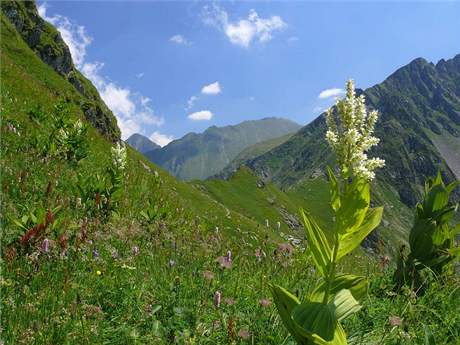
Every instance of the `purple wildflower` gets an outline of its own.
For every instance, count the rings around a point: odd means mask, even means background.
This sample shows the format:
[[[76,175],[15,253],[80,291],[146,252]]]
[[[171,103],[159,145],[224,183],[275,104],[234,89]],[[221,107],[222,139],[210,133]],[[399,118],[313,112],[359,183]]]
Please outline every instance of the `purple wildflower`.
[[[44,252],[48,253],[49,251],[49,240],[46,238],[45,238],[42,243],[42,248],[43,252]]]
[[[93,249],[92,254],[94,259],[95,257],[95,259],[99,258],[99,253],[97,249]]]

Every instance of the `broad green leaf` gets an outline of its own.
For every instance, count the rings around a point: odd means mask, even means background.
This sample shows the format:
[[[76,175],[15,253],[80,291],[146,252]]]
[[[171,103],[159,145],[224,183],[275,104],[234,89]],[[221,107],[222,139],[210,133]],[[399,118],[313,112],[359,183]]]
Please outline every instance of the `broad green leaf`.
[[[448,204],[449,194],[445,187],[440,184],[435,184],[430,190],[427,196],[424,201],[424,209],[430,216],[434,213],[440,210]]]
[[[411,230],[409,237],[409,242],[411,250],[411,255],[415,258],[423,262],[424,261],[430,259],[434,250],[433,240],[432,236],[436,228],[436,224],[430,219],[417,219],[417,220],[414,226]]]
[[[337,319],[335,315],[335,306],[332,304],[324,304],[316,302],[305,302],[295,307],[292,311],[292,318],[302,330],[302,335],[308,337],[314,334],[318,335],[322,339],[326,341],[331,341],[334,337],[335,329],[337,325]]]
[[[342,234],[352,232],[359,228],[365,217],[370,203],[370,198],[369,183],[363,179],[357,179],[346,187],[343,195],[341,199],[341,206],[336,213],[337,223],[339,233]]]
[[[300,212],[302,216],[304,223],[305,228],[307,235],[307,241],[310,249],[312,253],[312,257],[319,272],[324,276],[326,275],[331,258],[331,250],[329,244],[325,235],[323,231],[310,215],[306,213],[301,209]]]
[[[370,210],[366,215],[360,227],[355,231],[350,233],[346,233],[339,237],[339,247],[337,255],[337,260],[338,260],[358,247],[368,234],[371,232],[380,224],[383,212],[383,207],[379,207]]]
[[[340,199],[340,191],[338,182],[334,173],[330,167],[328,165],[327,169],[331,186],[331,204],[334,211],[336,211],[340,208],[341,204]]]
[[[335,313],[336,319],[340,321],[361,309],[361,305],[359,303],[354,297],[350,291],[351,290],[343,289],[337,293],[334,298],[333,303],[335,306]]]
[[[274,300],[276,306],[279,314],[286,328],[289,332],[296,340],[299,344],[308,345],[308,342],[306,338],[300,334],[297,325],[294,321],[291,316],[293,310],[296,306],[300,305],[300,301],[292,294],[285,289],[277,285],[271,285],[271,290]]]
[[[368,282],[366,277],[361,276],[357,276],[349,274],[345,274],[336,276],[330,285],[329,290],[331,298],[332,299],[334,295],[344,289],[348,289],[353,296],[357,301],[362,300],[367,293],[368,286]],[[311,295],[310,300],[314,302],[322,302],[326,288],[326,282],[322,281],[315,289]]]

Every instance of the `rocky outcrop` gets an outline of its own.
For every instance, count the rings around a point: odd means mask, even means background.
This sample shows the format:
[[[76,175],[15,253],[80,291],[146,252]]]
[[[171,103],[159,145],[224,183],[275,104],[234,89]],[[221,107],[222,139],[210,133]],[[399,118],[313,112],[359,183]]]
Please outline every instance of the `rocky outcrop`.
[[[61,36],[58,30],[41,18],[38,13],[36,6],[35,1],[1,1],[1,9],[3,13],[14,26],[18,32],[31,49],[39,56],[41,60],[51,67],[59,74],[71,83],[82,96],[84,100],[79,103],[87,119],[98,131],[108,139],[112,141],[118,141],[120,138],[120,131],[117,125],[116,118],[100,97],[96,89],[89,80],[84,77],[76,68],[73,63],[70,51]]]

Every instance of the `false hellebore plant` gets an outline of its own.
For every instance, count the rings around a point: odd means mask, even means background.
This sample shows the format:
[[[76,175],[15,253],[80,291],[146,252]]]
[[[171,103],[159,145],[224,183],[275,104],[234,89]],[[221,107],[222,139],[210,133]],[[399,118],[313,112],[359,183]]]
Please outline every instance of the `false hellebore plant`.
[[[384,160],[377,158],[368,158],[366,151],[378,144],[379,139],[373,136],[374,127],[379,114],[375,111],[367,112],[363,95],[356,98],[353,81],[349,80],[347,84],[346,98],[336,102],[336,113],[329,109],[326,116],[328,129],[326,138],[335,153],[340,170],[340,175],[338,180],[332,170],[327,168],[331,185],[331,201],[334,217],[333,228],[328,231],[331,235],[329,240],[325,232],[308,212],[301,210],[307,236],[307,240],[314,264],[322,279],[305,302],[301,303],[299,299],[285,289],[276,285],[272,285],[272,293],[281,318],[287,329],[299,344],[346,344],[346,333],[339,322],[361,308],[359,301],[366,293],[368,284],[366,277],[337,273],[336,268],[338,261],[357,247],[368,234],[380,224],[383,207],[370,209],[370,182],[375,176],[374,169],[384,166]]]

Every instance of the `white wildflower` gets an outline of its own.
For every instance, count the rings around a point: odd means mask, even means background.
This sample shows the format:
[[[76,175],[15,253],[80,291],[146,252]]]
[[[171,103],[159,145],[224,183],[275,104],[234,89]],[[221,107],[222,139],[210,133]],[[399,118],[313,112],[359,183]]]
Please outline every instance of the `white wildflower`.
[[[346,98],[336,102],[337,114],[337,123],[336,117],[331,108],[326,112],[326,121],[328,129],[326,133],[326,139],[336,154],[338,162],[341,168],[342,174],[346,179],[355,176],[365,179],[369,181],[375,178],[374,170],[384,166],[385,160],[378,158],[368,158],[366,152],[380,142],[379,138],[373,136],[374,129],[378,116],[378,112],[374,110],[368,113],[365,104],[365,99],[364,95],[356,97],[353,80],[347,81],[347,89]]]
[[[115,169],[116,169],[121,172],[122,172],[126,169],[127,161],[127,153],[125,145],[119,142],[117,142],[117,144],[113,147],[112,148],[112,163]]]

